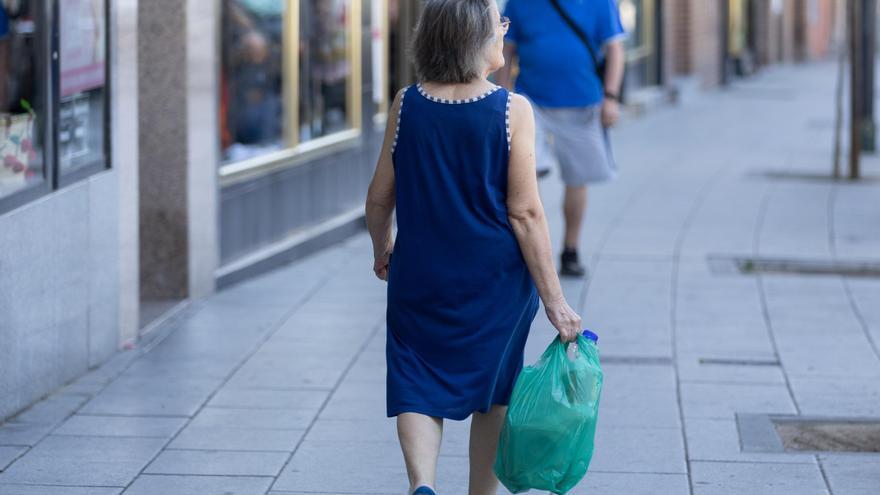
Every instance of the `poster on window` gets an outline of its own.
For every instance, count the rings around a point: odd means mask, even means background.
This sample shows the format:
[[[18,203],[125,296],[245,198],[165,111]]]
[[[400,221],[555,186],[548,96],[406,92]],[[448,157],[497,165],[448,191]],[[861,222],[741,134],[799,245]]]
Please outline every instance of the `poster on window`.
[[[61,68],[60,81],[62,98],[105,86],[105,19],[104,0],[61,0],[60,39],[60,64]]]

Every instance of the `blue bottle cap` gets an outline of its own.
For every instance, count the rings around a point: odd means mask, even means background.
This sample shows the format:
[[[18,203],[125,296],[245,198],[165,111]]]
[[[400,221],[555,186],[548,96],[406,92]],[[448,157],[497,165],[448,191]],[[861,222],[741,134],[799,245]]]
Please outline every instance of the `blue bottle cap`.
[[[592,341],[595,343],[599,342],[598,341],[598,335],[589,330],[584,329],[586,330],[583,331],[583,336],[587,339]]]

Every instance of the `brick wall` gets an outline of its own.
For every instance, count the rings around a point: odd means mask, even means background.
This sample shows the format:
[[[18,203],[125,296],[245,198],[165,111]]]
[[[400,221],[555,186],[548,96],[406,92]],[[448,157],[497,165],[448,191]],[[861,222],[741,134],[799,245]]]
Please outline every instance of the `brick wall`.
[[[834,41],[834,31],[836,19],[838,3],[844,3],[833,0],[807,0],[806,13],[808,49],[808,54],[810,58],[815,59],[826,57],[831,53]]]
[[[692,56],[691,60],[693,73],[698,76],[703,86],[713,86],[721,83],[722,62],[722,6],[727,4],[722,0],[690,0],[690,24],[692,32],[690,43]]]

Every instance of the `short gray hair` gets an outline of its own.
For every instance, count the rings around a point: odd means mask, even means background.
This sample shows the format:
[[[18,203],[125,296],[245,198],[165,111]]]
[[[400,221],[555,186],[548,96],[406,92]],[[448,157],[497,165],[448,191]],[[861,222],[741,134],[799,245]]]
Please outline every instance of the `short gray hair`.
[[[491,16],[491,0],[427,0],[416,28],[412,50],[417,74],[421,81],[443,83],[468,83],[480,77],[485,64],[484,54],[486,49],[497,35],[496,27]]]

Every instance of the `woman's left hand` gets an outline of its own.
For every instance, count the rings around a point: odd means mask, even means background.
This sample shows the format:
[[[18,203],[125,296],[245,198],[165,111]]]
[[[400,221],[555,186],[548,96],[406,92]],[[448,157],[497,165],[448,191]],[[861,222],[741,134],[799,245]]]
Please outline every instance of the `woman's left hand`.
[[[379,279],[387,282],[388,278],[388,274],[390,259],[390,252],[380,256],[376,256],[374,260],[374,265],[373,269],[375,274]]]

